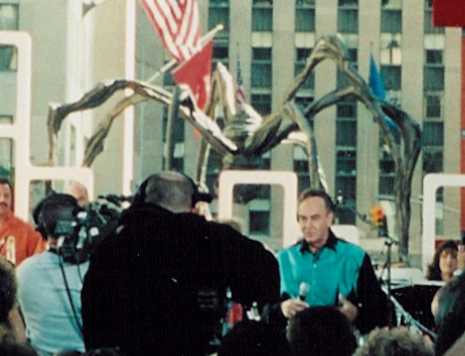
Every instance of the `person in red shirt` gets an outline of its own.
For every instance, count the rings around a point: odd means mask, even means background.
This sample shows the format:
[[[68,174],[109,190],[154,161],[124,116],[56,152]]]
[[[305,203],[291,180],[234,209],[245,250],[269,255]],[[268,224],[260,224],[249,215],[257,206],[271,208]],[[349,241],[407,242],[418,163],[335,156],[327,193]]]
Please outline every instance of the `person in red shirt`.
[[[42,239],[40,234],[29,224],[15,216],[13,212],[13,188],[10,182],[6,179],[0,178],[0,255],[4,256],[15,265],[19,265],[24,259],[37,253],[42,252],[45,248],[45,243]]]

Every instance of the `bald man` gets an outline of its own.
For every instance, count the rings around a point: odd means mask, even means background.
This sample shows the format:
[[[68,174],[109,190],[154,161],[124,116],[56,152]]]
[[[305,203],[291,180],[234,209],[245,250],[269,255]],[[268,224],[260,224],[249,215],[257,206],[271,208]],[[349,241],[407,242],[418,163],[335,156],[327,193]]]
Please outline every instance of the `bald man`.
[[[77,201],[79,206],[81,207],[85,207],[89,202],[88,191],[86,187],[82,184],[76,181],[71,181],[68,185],[66,192],[68,194],[74,197]]]
[[[234,300],[249,308],[255,301],[261,306],[279,301],[279,277],[277,261],[259,242],[247,238],[228,226],[209,221],[193,212],[198,201],[211,201],[211,196],[200,191],[192,179],[180,173],[168,171],[150,176],[141,186],[133,204],[121,217],[117,236],[105,239],[91,260],[89,271],[86,276],[82,293],[84,330],[84,336],[87,348],[118,346],[128,355],[156,354],[171,355],[204,355],[223,315],[226,290],[230,288]]]

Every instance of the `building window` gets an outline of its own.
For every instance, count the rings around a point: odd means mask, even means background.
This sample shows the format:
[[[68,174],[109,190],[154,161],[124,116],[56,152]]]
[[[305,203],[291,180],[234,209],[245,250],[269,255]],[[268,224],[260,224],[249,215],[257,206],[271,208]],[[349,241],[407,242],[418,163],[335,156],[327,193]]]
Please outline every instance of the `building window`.
[[[273,0],[253,0],[252,7],[252,31],[260,32],[264,32],[269,31],[270,33],[273,29]]]
[[[426,91],[430,90],[433,91],[440,91],[444,90],[444,76],[443,55],[443,51],[439,50],[427,49],[425,52],[425,56],[424,79],[424,86]]]
[[[18,30],[19,26],[18,5],[16,4],[0,4],[0,30]]]
[[[423,125],[422,140],[423,146],[427,147],[428,146],[443,146],[444,142],[443,122],[437,121],[425,121]]]
[[[402,87],[401,82],[401,66],[399,65],[382,65],[381,68],[381,72],[384,79],[386,90],[400,91]]]
[[[272,84],[272,48],[260,47],[258,48],[252,48],[252,74],[251,83],[252,87],[259,88],[271,88]]]
[[[308,96],[298,96],[295,98],[295,102],[304,115],[307,108],[314,100],[314,96],[310,96],[306,95]],[[309,123],[312,129],[313,129],[314,123],[313,117],[306,117],[310,120]]]
[[[229,31],[229,21],[230,23],[229,14],[229,0],[210,0],[209,3],[208,28],[212,29],[221,23],[223,26],[223,31],[221,31],[216,35],[219,37],[223,36],[227,36]]]
[[[221,62],[224,66],[228,67],[229,63],[229,49],[227,45],[228,44],[220,43],[215,43],[213,49],[212,58],[213,66],[213,70],[216,69],[217,62]]]
[[[261,211],[249,210],[249,231],[251,235],[269,235],[270,231],[270,211]]]
[[[441,148],[435,149],[429,148],[425,148],[422,150],[423,158],[423,170],[424,174],[433,173],[439,173],[443,171],[443,152]]]
[[[357,48],[348,48],[347,51],[347,55],[349,63],[349,64],[353,69],[357,70],[358,66],[357,61],[358,63],[358,53]],[[351,84],[350,80],[347,78],[346,74],[344,74],[339,69],[337,72],[337,84],[338,88],[347,86]]]
[[[358,33],[358,0],[339,0],[337,27],[338,32],[343,33]]]
[[[379,185],[378,190],[380,195],[385,195],[390,196],[394,195],[394,186],[395,170],[395,166],[394,161],[391,155],[387,150],[384,145],[384,136],[381,132],[380,137],[381,146],[380,149],[379,172]]]
[[[4,45],[0,45],[0,71],[16,71],[17,69],[17,47],[13,46]]]
[[[424,20],[424,32],[427,34],[440,34],[445,32],[444,27],[435,27],[433,24],[432,17],[432,1],[434,0],[425,0],[425,8],[424,15],[425,13]]]
[[[295,28],[295,32],[315,32],[315,0],[297,0],[296,3]]]
[[[312,51],[312,48],[296,48],[296,53],[295,74],[296,77],[299,74],[304,70],[307,58],[309,57]],[[313,90],[314,88],[314,80],[315,76],[313,71],[307,78],[303,84],[302,89],[306,89]]]
[[[381,15],[381,33],[402,33],[402,14],[401,10],[383,9]]]
[[[310,185],[309,166],[307,154],[303,148],[298,146],[294,146],[293,158],[293,171],[297,174],[298,180],[298,189],[299,193],[308,188]]]
[[[341,146],[346,146],[355,147],[357,143],[357,121],[352,119],[348,120],[343,120],[338,118],[336,122],[336,145]]]
[[[425,96],[425,116],[428,118],[441,118],[441,95],[427,94]]]
[[[251,104],[254,109],[259,113],[262,115],[266,115],[270,113],[271,111],[271,94],[252,94],[251,97]]]

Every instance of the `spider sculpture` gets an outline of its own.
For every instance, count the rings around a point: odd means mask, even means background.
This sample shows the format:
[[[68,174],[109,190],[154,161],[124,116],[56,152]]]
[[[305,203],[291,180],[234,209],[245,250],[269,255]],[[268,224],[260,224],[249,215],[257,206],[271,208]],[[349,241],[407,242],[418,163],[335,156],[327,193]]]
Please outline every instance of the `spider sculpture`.
[[[123,89],[131,89],[133,94],[122,99],[100,123],[87,145],[83,165],[89,166],[103,149],[103,144],[114,120],[125,108],[145,100],[154,100],[170,107],[170,121],[176,116],[180,116],[192,124],[202,135],[197,173],[197,178],[200,182],[205,180],[208,151],[210,146],[223,157],[223,169],[251,169],[261,155],[282,143],[289,141],[303,146],[308,156],[311,186],[315,188],[326,187],[318,159],[316,140],[311,123],[317,113],[348,98],[352,98],[363,103],[381,129],[394,161],[395,175],[394,189],[396,208],[396,231],[399,236],[400,257],[404,259],[408,256],[408,242],[411,211],[410,202],[412,177],[421,147],[420,143],[421,131],[418,123],[398,107],[375,97],[367,83],[349,63],[344,43],[338,36],[324,36],[317,41],[302,72],[298,75],[288,91],[279,110],[262,118],[248,103],[238,104],[235,99],[235,85],[231,76],[224,66],[219,64],[212,76],[212,94],[204,112],[199,109],[177,89],[172,93],[160,87],[135,80],[114,80],[100,83],[77,101],[69,104],[50,104],[48,119],[49,145],[49,163],[53,165],[55,158],[55,141],[63,121],[69,113],[98,107],[117,92]],[[302,110],[295,102],[296,94],[308,77],[319,63],[328,59],[333,61],[339,70],[346,78],[347,85],[336,89],[315,100]],[[224,125],[221,129],[215,117],[218,107],[222,108]]]

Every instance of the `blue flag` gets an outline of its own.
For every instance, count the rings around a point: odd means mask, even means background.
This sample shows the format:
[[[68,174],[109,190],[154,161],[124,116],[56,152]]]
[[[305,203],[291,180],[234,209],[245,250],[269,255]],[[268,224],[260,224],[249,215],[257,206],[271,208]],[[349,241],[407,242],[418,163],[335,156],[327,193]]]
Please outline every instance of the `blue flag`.
[[[372,54],[370,54],[370,62],[369,81],[369,85],[372,91],[374,96],[378,99],[382,100],[386,100],[386,94],[383,77],[378,68]],[[397,143],[401,142],[400,141],[400,131],[396,123],[392,119],[385,115],[383,118],[384,121],[390,130],[393,134]]]
[[[384,86],[384,81],[380,72],[374,60],[373,55],[370,54],[370,58],[369,81],[369,85],[375,97],[381,100],[385,100],[386,96],[386,92]]]

